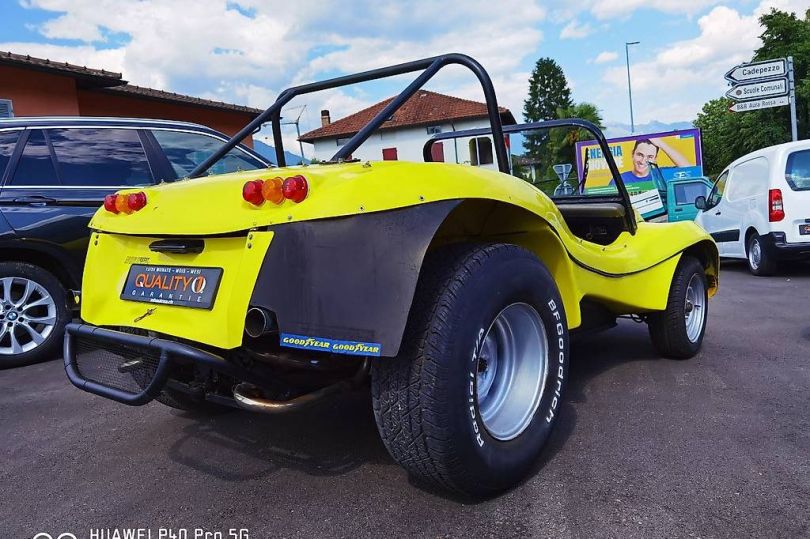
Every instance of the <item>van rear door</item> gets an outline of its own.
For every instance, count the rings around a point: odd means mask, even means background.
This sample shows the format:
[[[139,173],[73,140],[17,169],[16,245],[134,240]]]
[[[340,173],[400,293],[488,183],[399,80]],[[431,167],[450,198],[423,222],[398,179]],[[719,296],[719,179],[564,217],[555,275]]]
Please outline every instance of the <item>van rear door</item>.
[[[785,217],[782,222],[788,243],[810,243],[810,149],[805,149],[792,152],[787,156],[785,172],[782,181],[778,182],[781,187]]]

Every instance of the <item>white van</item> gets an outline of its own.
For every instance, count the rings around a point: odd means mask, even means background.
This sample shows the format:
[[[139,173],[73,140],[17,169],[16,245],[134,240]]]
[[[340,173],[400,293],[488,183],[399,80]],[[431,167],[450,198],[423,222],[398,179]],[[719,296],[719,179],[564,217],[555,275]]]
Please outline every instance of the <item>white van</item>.
[[[699,197],[694,204],[701,210],[694,220],[715,238],[722,257],[747,259],[750,271],[756,275],[768,275],[775,272],[778,262],[787,259],[810,259],[810,139],[769,147],[749,154],[733,162],[718,178],[707,198]]]

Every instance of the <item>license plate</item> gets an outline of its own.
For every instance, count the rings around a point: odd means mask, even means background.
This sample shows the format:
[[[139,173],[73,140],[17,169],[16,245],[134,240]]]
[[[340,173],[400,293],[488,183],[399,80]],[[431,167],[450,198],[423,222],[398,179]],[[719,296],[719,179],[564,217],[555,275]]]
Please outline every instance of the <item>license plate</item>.
[[[210,268],[179,266],[163,266],[135,264],[131,266],[120,298],[125,300],[206,309],[212,308],[223,271],[222,268]]]
[[[799,227],[799,234],[802,235],[810,235],[810,224],[800,224]]]

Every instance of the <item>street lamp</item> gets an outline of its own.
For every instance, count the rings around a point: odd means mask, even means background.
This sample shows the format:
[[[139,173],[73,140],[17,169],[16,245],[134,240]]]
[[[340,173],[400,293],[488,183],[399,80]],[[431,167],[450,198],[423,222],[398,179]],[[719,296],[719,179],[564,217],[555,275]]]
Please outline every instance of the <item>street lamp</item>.
[[[632,97],[631,80],[630,73],[629,50],[629,46],[640,44],[639,40],[634,42],[625,42],[627,72],[628,90],[630,110],[631,133],[634,133],[634,123],[633,106]]]

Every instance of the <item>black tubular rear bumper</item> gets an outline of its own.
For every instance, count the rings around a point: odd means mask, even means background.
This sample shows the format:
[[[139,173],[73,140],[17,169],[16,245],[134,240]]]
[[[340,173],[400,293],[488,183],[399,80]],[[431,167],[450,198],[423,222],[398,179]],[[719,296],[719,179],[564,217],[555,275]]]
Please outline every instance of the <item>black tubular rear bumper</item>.
[[[246,373],[221,357],[185,344],[154,337],[130,334],[85,324],[70,323],[66,328],[64,344],[64,362],[66,374],[71,383],[80,389],[125,404],[135,406],[146,404],[158,396],[168,380],[172,364],[178,361],[191,361],[239,378],[244,378]],[[90,379],[79,366],[77,341],[81,339],[91,343],[100,350],[110,351],[125,350],[131,354],[140,350],[155,359],[154,368],[148,371],[148,378],[135,390],[127,390]]]

